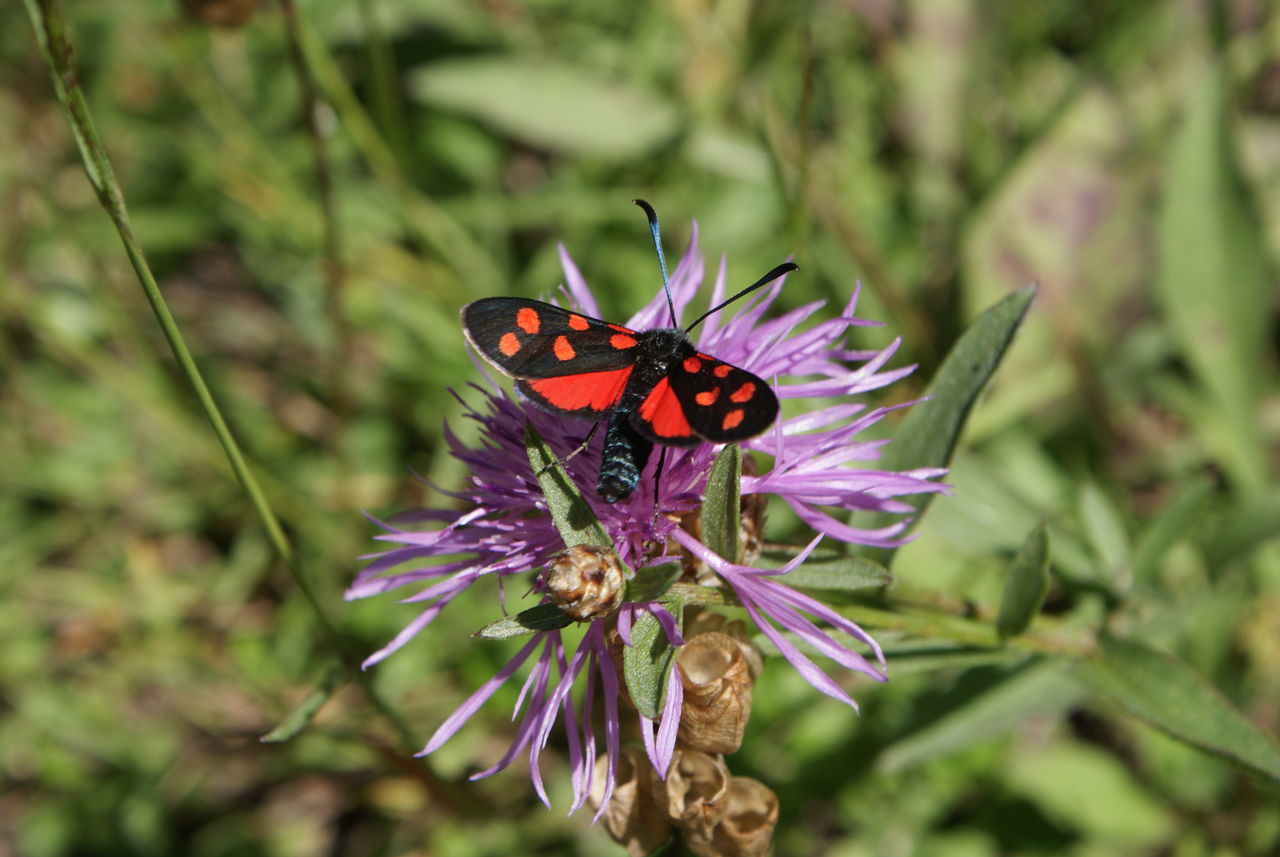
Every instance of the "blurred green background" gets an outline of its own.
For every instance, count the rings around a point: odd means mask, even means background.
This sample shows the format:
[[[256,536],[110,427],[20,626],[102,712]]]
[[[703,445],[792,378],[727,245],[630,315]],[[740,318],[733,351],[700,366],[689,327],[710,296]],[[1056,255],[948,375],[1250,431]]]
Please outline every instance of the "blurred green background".
[[[862,348],[906,338],[894,364],[921,366],[880,403],[918,396],[960,332],[984,307],[1031,280],[1042,290],[953,462],[954,497],[937,501],[892,569],[901,585],[963,615],[991,616],[1012,554],[1042,517],[1052,532],[1054,581],[1045,610],[1069,628],[1130,634],[1189,663],[1263,731],[1280,723],[1280,525],[1276,255],[1280,248],[1280,16],[1263,0],[1213,3],[931,0],[663,0],[657,3],[382,0],[300,2],[295,14],[317,104],[311,112],[279,4],[267,2],[234,27],[238,2],[137,3],[65,3],[84,88],[162,290],[291,537],[322,603],[361,655],[382,646],[416,610],[384,598],[348,605],[339,600],[375,530],[362,517],[431,501],[409,467],[446,486],[464,476],[440,446],[441,418],[468,432],[449,393],[476,379],[457,321],[458,306],[484,294],[544,295],[561,283],[556,242],[573,254],[610,318],[626,318],[659,284],[636,195],[657,206],[674,256],[697,218],[703,250],[743,285],[792,253],[800,264],[781,305],[864,292],[859,314],[888,324],[858,333]],[[566,819],[567,773],[558,751],[546,757],[556,810],[538,805],[522,766],[473,785],[464,776],[507,746],[510,697],[499,697],[436,756],[415,762],[357,688],[341,687],[305,733],[285,745],[258,742],[321,680],[327,651],[314,613],[274,554],[175,363],[83,170],[28,19],[10,3],[0,44],[0,855],[392,855],[623,854],[584,813]],[[999,655],[966,667],[940,647],[880,633],[891,651],[889,685],[856,684],[860,718],[777,664],[764,672],[747,741],[730,768],[768,783],[781,798],[778,855],[1272,855],[1280,851],[1280,803],[1275,783],[1164,736],[1087,691],[1067,661]],[[515,647],[465,637],[494,616],[492,592],[473,592],[371,677],[421,742]],[[319,150],[329,190],[329,224],[316,170]]]

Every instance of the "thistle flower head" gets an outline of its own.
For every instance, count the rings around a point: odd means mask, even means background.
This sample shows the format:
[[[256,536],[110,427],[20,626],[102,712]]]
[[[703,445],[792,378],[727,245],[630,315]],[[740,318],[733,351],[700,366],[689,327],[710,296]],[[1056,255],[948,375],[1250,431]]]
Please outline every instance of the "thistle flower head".
[[[590,508],[623,568],[633,570],[681,558],[671,554],[677,546],[714,573],[776,649],[817,689],[853,706],[850,696],[791,641],[788,631],[840,666],[883,681],[883,654],[868,634],[830,608],[788,586],[785,579],[825,537],[853,544],[892,545],[906,522],[875,530],[858,529],[845,520],[851,511],[911,512],[898,496],[940,490],[936,470],[892,472],[858,466],[877,457],[884,441],[859,439],[859,433],[881,419],[888,409],[870,407],[854,398],[900,379],[913,367],[885,369],[900,341],[878,351],[849,350],[844,341],[850,328],[873,324],[855,317],[857,290],[836,316],[819,319],[821,301],[767,318],[782,286],[781,280],[711,317],[694,336],[697,349],[769,380],[784,405],[787,399],[823,399],[824,406],[781,417],[770,430],[740,445],[763,459],[758,472],[740,477],[741,494],[774,495],[817,533],[808,546],[779,568],[755,568],[750,557],[723,558],[680,523],[701,509],[717,448],[707,443],[688,449],[667,448],[660,478],[654,478],[661,456],[652,455],[636,492],[614,504],[595,496],[600,460],[600,437],[583,454],[573,455],[590,425],[550,413],[505,391],[491,376],[468,392],[466,417],[479,425],[479,441],[466,444],[446,426],[443,433],[451,454],[471,471],[462,489],[437,489],[448,505],[406,513],[381,524],[388,550],[372,555],[347,592],[348,600],[409,589],[403,601],[421,605],[419,613],[388,644],[368,658],[366,667],[389,656],[428,626],[456,596],[482,579],[516,577],[578,605],[572,618],[590,623],[572,653],[557,628],[571,620],[548,621],[491,680],[485,683],[440,726],[422,753],[435,751],[524,664],[531,662],[515,709],[520,721],[510,750],[479,778],[503,769],[520,753],[527,753],[536,790],[547,803],[537,761],[556,721],[563,715],[577,809],[591,792],[597,760],[596,719],[602,712],[605,782],[593,799],[605,811],[621,751],[619,697],[624,695],[609,642],[614,633],[628,647],[639,624],[660,629],[672,647],[684,644],[678,620],[659,603],[638,598],[618,605],[616,582],[588,556],[565,558],[567,544],[530,460],[526,424],[543,440]],[[638,717],[649,759],[664,776],[674,749],[684,693],[677,669],[670,669],[661,692],[663,707]],[[680,316],[693,306],[705,275],[695,226],[687,249],[671,276],[671,299]],[[566,282],[561,298],[584,315],[600,317],[595,299],[571,258],[560,248]],[[669,324],[667,300],[661,292],[626,323],[640,331]],[[698,308],[718,305],[726,297],[725,267],[721,262],[710,295],[696,301]],[[842,632],[865,646],[869,657],[831,632]],[[570,692],[579,682],[585,689],[576,708]],[[530,630],[498,622],[513,633]],[[552,578],[538,573],[551,565]]]

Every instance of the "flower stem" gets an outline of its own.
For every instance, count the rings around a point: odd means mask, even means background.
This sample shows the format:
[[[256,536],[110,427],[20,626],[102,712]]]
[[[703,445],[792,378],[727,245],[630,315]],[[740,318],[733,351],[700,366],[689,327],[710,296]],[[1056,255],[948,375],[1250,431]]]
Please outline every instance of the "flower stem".
[[[127,256],[173,354],[188,381],[235,474],[248,497],[273,546],[311,606],[326,639],[378,709],[388,719],[406,745],[413,745],[411,732],[390,707],[379,698],[367,682],[324,609],[318,595],[301,569],[296,553],[250,468],[218,405],[203,378],[162,295],[145,256],[131,228],[125,202],[105,148],[93,122],[80,84],[65,20],[58,0],[24,0],[42,53],[51,71],[55,94],[66,115],[88,177],[103,208],[117,230]]]

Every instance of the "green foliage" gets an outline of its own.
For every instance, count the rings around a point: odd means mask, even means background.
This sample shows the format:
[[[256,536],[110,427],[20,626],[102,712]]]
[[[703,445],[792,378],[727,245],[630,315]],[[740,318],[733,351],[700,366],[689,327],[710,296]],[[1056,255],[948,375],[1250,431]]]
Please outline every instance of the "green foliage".
[[[422,605],[340,601],[361,554],[377,550],[360,510],[383,517],[425,501],[407,466],[446,490],[470,475],[448,453],[442,422],[466,442],[474,367],[466,355],[456,308],[482,294],[548,295],[561,280],[556,243],[569,251],[613,318],[623,318],[658,287],[650,247],[629,199],[651,199],[677,247],[695,216],[711,270],[724,253],[731,287],[793,252],[802,267],[780,298],[786,309],[822,298],[841,305],[861,279],[859,315],[888,324],[852,332],[849,348],[875,349],[904,338],[888,367],[920,366],[868,406],[933,397],[880,423],[883,468],[949,466],[950,493],[924,506],[892,569],[823,543],[791,579],[871,630],[886,650],[890,683],[857,683],[860,717],[825,699],[772,659],[760,680],[746,742],[729,767],[767,782],[781,799],[777,854],[1274,854],[1280,845],[1274,716],[1280,705],[1280,491],[1276,477],[1275,259],[1280,251],[1280,158],[1271,13],[1235,17],[1216,34],[1200,5],[1141,2],[846,4],[307,3],[298,5],[296,37],[319,103],[308,105],[279,5],[263,4],[242,28],[208,29],[167,2],[59,5],[27,0],[30,20],[61,10],[66,30],[33,28],[18,14],[0,36],[0,530],[0,753],[6,777],[3,847],[20,854],[621,854],[598,825],[541,809],[519,769],[478,784],[466,779],[505,747],[518,686],[503,689],[450,744],[422,761],[407,755],[551,616],[508,586],[509,641],[471,638],[501,615],[495,590],[464,593],[417,641],[364,675],[369,693],[355,693],[348,668],[393,638]],[[649,714],[659,711],[671,652],[655,619],[637,622],[626,664],[629,695]],[[531,442],[545,496],[569,542],[603,543],[546,449]],[[736,483],[715,478],[708,535],[736,555]],[[707,599],[661,566],[636,572],[628,598]],[[786,563],[805,533],[785,507],[771,506],[765,565]],[[567,794],[558,732],[543,755],[557,807]],[[389,738],[390,710],[414,735]],[[43,73],[41,40],[59,74]],[[786,400],[784,418],[814,405]]]

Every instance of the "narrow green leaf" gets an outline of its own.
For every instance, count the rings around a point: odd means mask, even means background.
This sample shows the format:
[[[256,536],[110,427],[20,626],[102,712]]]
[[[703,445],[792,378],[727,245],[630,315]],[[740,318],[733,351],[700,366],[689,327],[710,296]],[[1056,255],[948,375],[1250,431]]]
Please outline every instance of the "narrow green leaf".
[[[1274,294],[1263,230],[1237,162],[1230,111],[1232,86],[1230,67],[1221,57],[1208,65],[1198,86],[1188,94],[1186,116],[1173,141],[1158,227],[1160,266],[1155,292],[1183,351],[1214,406],[1206,409],[1202,433],[1232,477],[1247,489],[1262,490],[1269,471],[1257,410],[1265,387],[1266,343],[1270,315],[1262,310]]]
[[[336,663],[327,668],[319,683],[294,709],[282,722],[259,740],[265,743],[278,743],[290,741],[305,729],[337,688],[342,674],[342,666]]]
[[[622,602],[638,602],[657,601],[668,591],[673,583],[678,580],[683,572],[683,565],[678,560],[658,565],[645,567],[638,570],[633,578],[625,584]]]
[[[709,474],[701,515],[702,541],[710,550],[731,562],[738,562],[739,550],[741,462],[741,450],[735,443],[725,446],[717,456]]]
[[[588,504],[532,424],[526,422],[525,433],[526,449],[531,465],[545,497],[552,519],[566,546],[571,547],[584,544],[615,550],[614,546]]]
[[[1131,576],[1135,581],[1152,581],[1158,574],[1162,560],[1172,546],[1190,533],[1202,517],[1214,488],[1212,480],[1204,475],[1197,475],[1180,487],[1164,507],[1147,526],[1137,540],[1130,568]]]
[[[888,446],[882,465],[885,470],[901,470],[926,467],[944,467],[948,464],[974,403],[1001,361],[1036,293],[1037,286],[1029,285],[1005,298],[987,310],[962,335],[948,354],[925,392],[929,399],[912,407]],[[934,494],[921,494],[901,499],[923,513]],[[873,549],[862,552],[888,565],[894,549]],[[901,519],[898,515],[873,515],[871,527],[884,526]]]
[[[1188,665],[1170,655],[1156,651],[1136,641],[1104,637],[1097,655],[1080,666],[1079,674],[1092,690],[1157,728],[1186,743],[1235,762],[1280,783],[1280,749],[1273,738],[1259,729]]]
[[[649,612],[643,612],[631,628],[631,646],[623,646],[623,665],[624,679],[633,703],[641,715],[655,720],[660,713],[665,695],[667,677],[675,653],[659,623]],[[679,622],[682,611],[677,603],[673,610]]]
[[[1254,501],[1243,503],[1238,507],[1216,517],[1208,529],[1213,534],[1206,546],[1206,560],[1212,568],[1248,557],[1261,544],[1270,540],[1280,538],[1280,489],[1271,492]]]
[[[812,556],[801,565],[779,579],[791,586],[808,589],[849,592],[864,589],[884,586],[892,582],[892,577],[884,566],[863,557],[847,556],[836,556],[816,559]]]
[[[1099,583],[1113,589],[1122,589],[1127,582],[1118,579],[1128,566],[1131,547],[1127,528],[1113,502],[1092,479],[1085,479],[1080,487],[1078,497],[1078,514],[1081,525],[1097,563],[1095,575]]]
[[[628,158],[640,155],[668,139],[676,131],[676,112],[669,103],[653,94],[610,79],[598,69],[553,63],[540,59],[496,55],[435,62],[410,77],[409,92],[421,101],[470,115],[521,141],[540,147],[600,157]]]
[[[996,624],[998,633],[1002,640],[1024,632],[1042,606],[1050,584],[1049,567],[1050,554],[1048,533],[1046,525],[1042,520],[1031,532],[1011,564],[1005,583]]]
[[[963,699],[952,709],[913,733],[890,745],[877,760],[877,768],[885,772],[894,772],[920,762],[936,758],[984,741],[996,739],[1008,733],[1031,717],[1059,712],[1071,706],[1081,695],[1079,687],[1067,676],[1061,662],[1051,662],[1032,666],[1013,675],[981,693]]]
[[[476,632],[474,636],[487,639],[505,639],[532,634],[539,631],[554,630],[568,626],[574,620],[556,605],[548,603],[529,608],[513,616],[506,617],[485,626]]]

